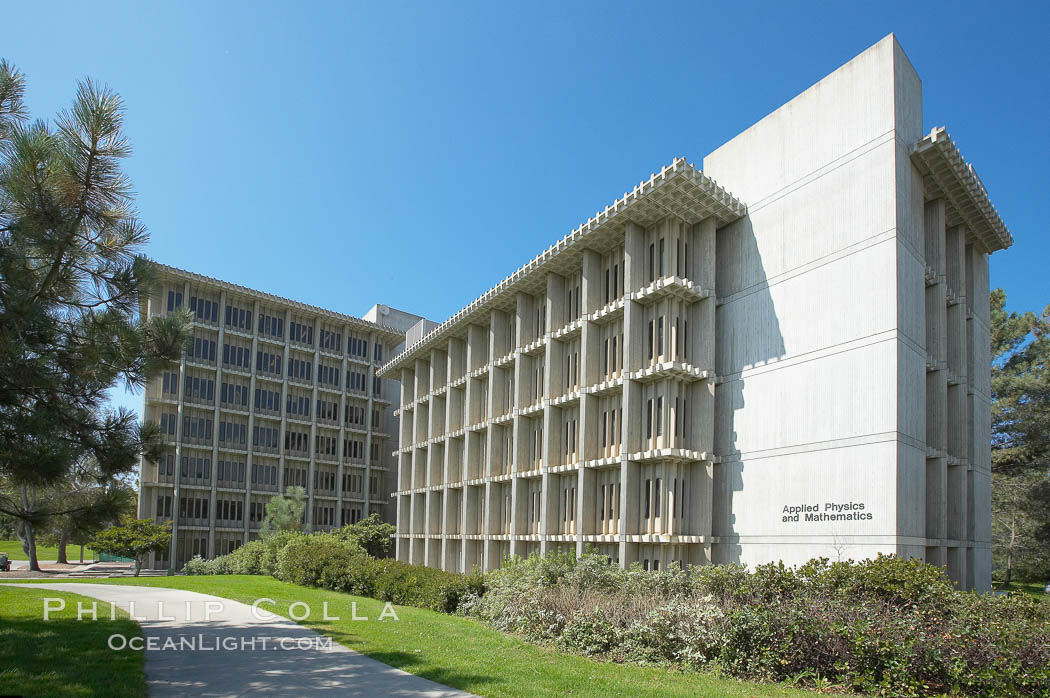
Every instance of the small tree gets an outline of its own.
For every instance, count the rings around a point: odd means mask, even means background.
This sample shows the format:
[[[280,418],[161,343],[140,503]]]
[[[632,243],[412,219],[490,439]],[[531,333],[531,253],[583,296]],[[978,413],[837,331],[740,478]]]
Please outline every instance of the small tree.
[[[89,547],[97,552],[110,554],[116,556],[133,558],[135,562],[135,575],[137,578],[146,558],[150,553],[164,551],[170,543],[171,538],[170,521],[159,524],[150,519],[127,519],[123,525],[110,528],[97,534]]]
[[[358,544],[372,557],[384,557],[389,551],[391,544],[391,537],[395,532],[395,526],[382,521],[377,513],[373,513],[354,524],[344,526],[339,532],[340,536]]]
[[[260,536],[265,540],[277,533],[301,531],[303,527],[306,505],[306,493],[304,488],[297,486],[288,487],[285,494],[272,497],[266,506],[266,513],[260,529]]]

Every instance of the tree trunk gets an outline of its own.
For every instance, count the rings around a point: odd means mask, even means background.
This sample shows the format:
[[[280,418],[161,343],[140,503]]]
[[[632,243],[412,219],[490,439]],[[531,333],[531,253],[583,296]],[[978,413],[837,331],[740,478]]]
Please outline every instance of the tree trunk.
[[[1010,542],[1007,548],[1007,560],[1005,580],[1005,585],[1007,588],[1010,584],[1012,579],[1012,555],[1016,540],[1016,508],[1015,511],[1011,518],[1010,529]]]
[[[139,577],[140,569],[140,562],[138,557],[136,555],[135,559],[134,566],[135,571],[134,574],[135,577]]]
[[[80,546],[80,563],[84,563],[84,546],[82,543]]]
[[[35,536],[32,525],[25,521],[24,528],[26,539],[26,545],[28,546],[29,570],[38,572],[42,571],[39,565],[37,554]]]
[[[68,531],[64,530],[60,533],[58,542],[57,563],[60,564],[68,564],[66,553],[66,546],[68,543],[69,535]]]
[[[31,524],[27,520],[23,520],[22,523],[25,536],[23,544],[23,547],[29,559],[29,570],[39,572],[41,571],[37,557],[35,535]],[[23,512],[27,513],[30,512],[29,496],[28,487],[24,484],[21,489]]]

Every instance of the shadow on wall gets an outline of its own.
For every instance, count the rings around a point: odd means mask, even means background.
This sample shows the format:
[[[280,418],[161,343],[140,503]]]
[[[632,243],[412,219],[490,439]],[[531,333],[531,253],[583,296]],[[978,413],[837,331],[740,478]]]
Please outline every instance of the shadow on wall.
[[[740,562],[741,553],[733,504],[734,494],[744,488],[745,474],[737,442],[736,415],[746,404],[745,393],[746,383],[740,371],[784,357],[786,350],[750,215],[718,231],[716,248],[717,270],[716,283],[719,302],[716,325],[717,371],[723,382],[715,388],[715,453],[722,458],[722,463],[714,467],[713,535],[722,541],[712,546],[712,561],[716,563]]]

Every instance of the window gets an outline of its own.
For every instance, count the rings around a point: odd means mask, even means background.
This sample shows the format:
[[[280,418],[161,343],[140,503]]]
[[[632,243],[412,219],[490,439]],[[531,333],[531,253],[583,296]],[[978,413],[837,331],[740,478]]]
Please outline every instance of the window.
[[[313,346],[313,326],[295,322],[289,322],[289,340]]]
[[[646,439],[652,439],[653,414],[653,400],[649,399],[647,402],[646,415]]]
[[[218,322],[218,302],[207,299],[190,296],[190,311],[194,313],[197,320],[216,323]]]
[[[182,293],[175,291],[169,291],[168,296],[168,301],[167,310],[171,312],[178,308],[181,308],[182,304]]]
[[[275,338],[283,338],[283,318],[281,318],[266,314],[260,314],[259,318],[260,330],[260,334]]]
[[[654,358],[654,325],[653,321],[649,321],[648,326],[648,359],[651,360]]]
[[[229,305],[225,307],[225,326],[232,328],[252,332],[252,311]]]
[[[191,350],[187,352],[187,359],[191,359],[202,362],[214,362],[216,354],[216,341],[200,336],[195,336],[193,340],[193,345]]]
[[[319,333],[319,344],[320,348],[333,352],[337,352],[341,351],[342,343],[342,337],[341,333],[325,329],[321,329]]]
[[[644,486],[644,495],[643,499],[644,505],[644,511],[643,518],[648,520],[651,516],[650,512],[651,510],[651,504],[652,482],[650,479],[646,479]]]
[[[652,282],[655,280],[655,245],[650,243],[649,250],[649,281]]]
[[[283,357],[277,354],[265,351],[257,351],[257,355],[256,367],[257,371],[268,373],[279,376],[281,373]]]

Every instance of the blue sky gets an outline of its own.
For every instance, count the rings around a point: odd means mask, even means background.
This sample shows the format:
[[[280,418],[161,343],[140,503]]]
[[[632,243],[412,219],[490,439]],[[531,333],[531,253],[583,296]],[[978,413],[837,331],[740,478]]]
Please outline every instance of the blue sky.
[[[697,163],[709,152],[887,34],[894,31],[923,80],[926,128],[944,124],[978,171],[1017,242],[992,258],[992,285],[1006,287],[1012,308],[1039,310],[1050,301],[1045,268],[1050,255],[1048,178],[1050,83],[1050,3],[963,3],[937,9],[906,3],[639,3],[237,2],[16,4],[5,6],[2,54],[28,76],[27,102],[34,116],[50,117],[69,104],[77,79],[88,75],[110,84],[127,100],[127,132],[136,151],[125,167],[136,185],[139,213],[153,235],[146,254],[160,261],[357,316],[378,301],[441,321],[675,156]],[[119,401],[137,407],[138,397]]]

